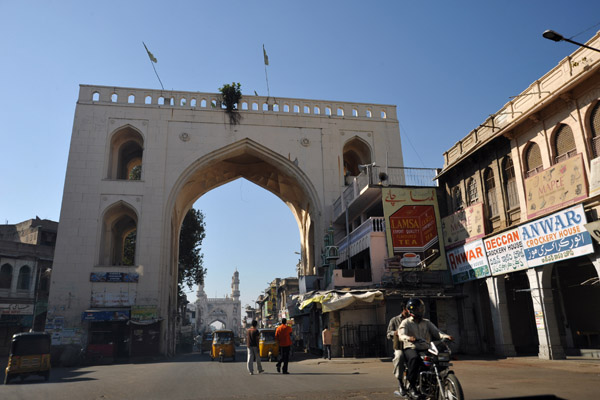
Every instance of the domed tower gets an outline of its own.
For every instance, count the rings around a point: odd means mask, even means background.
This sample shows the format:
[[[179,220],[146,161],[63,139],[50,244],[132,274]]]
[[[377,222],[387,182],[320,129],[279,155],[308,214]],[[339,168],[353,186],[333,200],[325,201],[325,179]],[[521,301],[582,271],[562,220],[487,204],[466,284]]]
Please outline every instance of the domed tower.
[[[232,287],[232,298],[235,302],[239,301],[240,292],[239,287],[239,273],[236,268],[236,270],[233,275],[232,280],[231,289]]]

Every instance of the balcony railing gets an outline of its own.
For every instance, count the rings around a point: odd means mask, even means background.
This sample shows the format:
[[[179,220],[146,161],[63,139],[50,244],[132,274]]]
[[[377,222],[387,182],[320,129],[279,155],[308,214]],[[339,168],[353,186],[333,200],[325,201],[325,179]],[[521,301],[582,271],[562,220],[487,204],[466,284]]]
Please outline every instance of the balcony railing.
[[[370,241],[369,237],[371,233],[376,232],[385,233],[385,218],[381,217],[371,217],[360,225],[360,226],[349,234],[350,240],[348,240],[348,236],[345,237],[337,243],[339,250],[340,258],[338,259],[338,263],[347,259],[348,245],[350,245],[350,252],[352,256],[369,247],[370,247]]]
[[[352,180],[351,184],[345,188],[342,194],[334,203],[334,217],[339,216],[362,192],[366,187],[373,186],[386,187],[391,185],[396,186],[404,186],[437,187],[438,183],[435,178],[439,172],[439,169],[431,168],[383,167],[375,166],[369,166]]]

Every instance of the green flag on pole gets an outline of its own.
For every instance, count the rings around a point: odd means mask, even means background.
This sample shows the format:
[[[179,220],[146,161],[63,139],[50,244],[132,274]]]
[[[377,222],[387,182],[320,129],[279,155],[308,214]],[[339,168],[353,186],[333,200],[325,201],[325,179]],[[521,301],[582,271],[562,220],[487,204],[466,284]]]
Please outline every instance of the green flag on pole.
[[[269,65],[269,61],[268,56],[265,49],[264,44],[263,45],[263,53],[264,59],[264,63],[267,67]]]
[[[144,42],[143,43],[143,44],[151,61],[154,63],[157,63],[157,60],[155,56],[150,52]]]

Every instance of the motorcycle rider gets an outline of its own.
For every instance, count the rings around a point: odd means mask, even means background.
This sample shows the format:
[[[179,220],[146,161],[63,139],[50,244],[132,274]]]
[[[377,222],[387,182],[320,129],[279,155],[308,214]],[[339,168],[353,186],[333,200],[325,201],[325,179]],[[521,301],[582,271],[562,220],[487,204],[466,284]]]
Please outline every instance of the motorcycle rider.
[[[416,385],[418,378],[419,370],[422,365],[422,360],[417,351],[426,350],[432,340],[439,340],[443,338],[453,340],[453,337],[442,332],[428,319],[423,318],[425,311],[425,306],[422,300],[418,298],[410,298],[406,306],[411,316],[403,321],[398,330],[399,339],[404,342],[404,349],[403,351],[407,367],[407,379],[410,385],[409,391],[409,395],[414,398],[418,398],[419,394],[416,390]]]
[[[399,389],[396,394],[404,397],[406,394],[406,389],[403,383],[402,378],[405,368],[405,361],[402,350],[403,350],[403,343],[398,336],[398,329],[402,321],[410,316],[409,312],[406,308],[405,302],[401,304],[402,312],[398,315],[392,318],[389,322],[387,330],[387,338],[393,340],[394,357],[393,360],[393,370],[394,376],[399,380]]]

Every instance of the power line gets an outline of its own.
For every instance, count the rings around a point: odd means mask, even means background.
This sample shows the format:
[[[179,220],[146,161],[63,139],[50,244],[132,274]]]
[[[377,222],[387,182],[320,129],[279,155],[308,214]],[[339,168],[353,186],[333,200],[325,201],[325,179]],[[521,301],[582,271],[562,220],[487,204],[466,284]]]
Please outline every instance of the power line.
[[[403,127],[402,123],[398,120],[400,128],[400,133],[405,132],[405,136],[409,143],[411,148],[412,148],[413,152],[417,157],[421,163],[424,168],[426,168],[426,166],[412,143],[408,134],[408,131]]]
[[[594,28],[600,26],[600,22],[596,24],[575,35],[569,38],[570,39],[572,39],[576,37],[581,35],[581,34],[585,33]]]

